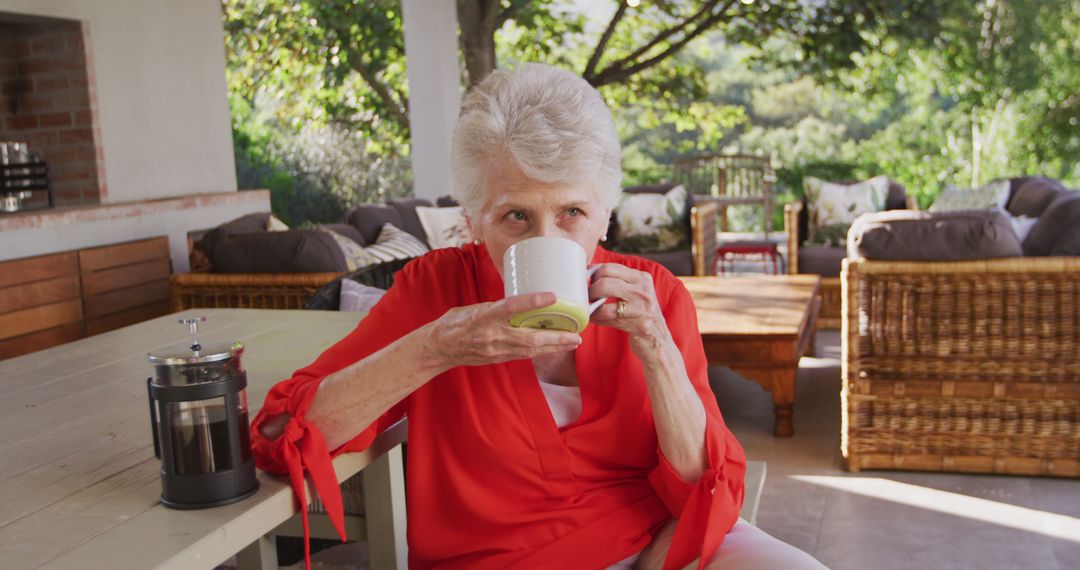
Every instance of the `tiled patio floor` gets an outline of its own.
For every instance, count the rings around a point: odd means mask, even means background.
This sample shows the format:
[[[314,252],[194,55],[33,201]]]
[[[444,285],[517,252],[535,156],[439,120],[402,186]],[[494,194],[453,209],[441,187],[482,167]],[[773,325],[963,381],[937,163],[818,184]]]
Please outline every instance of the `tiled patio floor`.
[[[826,331],[817,335],[818,358],[803,358],[799,379],[793,438],[781,439],[771,436],[772,408],[769,396],[754,383],[739,379],[720,367],[712,371],[713,384],[727,422],[743,444],[750,458],[768,461],[768,474],[758,516],[758,525],[771,534],[810,553],[834,570],[1017,569],[1062,570],[1080,568],[1080,480],[871,471],[852,475],[841,470],[839,451],[840,407],[839,333]],[[333,548],[315,555],[316,568],[330,570],[366,568],[366,548],[361,544]]]

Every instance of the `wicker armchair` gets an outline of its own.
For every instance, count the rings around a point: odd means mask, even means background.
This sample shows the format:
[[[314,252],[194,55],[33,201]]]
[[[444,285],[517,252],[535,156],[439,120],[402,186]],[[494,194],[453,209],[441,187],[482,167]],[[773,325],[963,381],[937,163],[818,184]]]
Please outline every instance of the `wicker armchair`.
[[[932,262],[845,260],[843,272],[843,325],[842,452],[847,469],[897,469],[1080,477],[1080,257],[1027,257],[963,262]]]
[[[814,267],[800,267],[800,249],[807,250],[815,249],[819,253],[826,253],[833,248],[808,248],[803,246],[808,234],[807,208],[804,200],[784,205],[784,222],[787,239],[788,257],[788,273],[794,275],[802,273],[814,274],[819,272]],[[828,258],[825,264],[832,264],[832,269],[828,272],[822,272],[821,292],[822,298],[817,327],[824,329],[841,329],[841,308],[842,304],[839,261],[846,253],[845,248],[836,248],[835,254],[823,256]],[[907,196],[903,186],[894,181],[890,181],[890,193],[886,205],[886,209],[919,209],[916,201],[912,196]]]
[[[676,275],[695,276],[708,275],[714,269],[717,249],[717,236],[716,231],[719,206],[713,201],[688,195],[689,208],[687,226],[690,242],[686,248],[672,251],[635,253],[625,252],[652,260],[664,266]],[[661,184],[631,187],[624,190],[628,194],[654,193],[661,194],[675,187],[676,183],[661,183]],[[619,246],[616,225],[616,216],[613,214],[604,246],[618,252],[622,251]]]

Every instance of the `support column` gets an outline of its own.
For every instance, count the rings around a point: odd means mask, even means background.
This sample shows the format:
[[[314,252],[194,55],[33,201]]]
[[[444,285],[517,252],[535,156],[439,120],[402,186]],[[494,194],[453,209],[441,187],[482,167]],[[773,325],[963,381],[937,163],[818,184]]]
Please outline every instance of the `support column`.
[[[456,2],[446,0],[402,0],[407,73],[409,88],[409,113],[411,136],[411,153],[415,196],[431,200],[450,193],[450,141],[459,110],[461,93],[457,32]]]

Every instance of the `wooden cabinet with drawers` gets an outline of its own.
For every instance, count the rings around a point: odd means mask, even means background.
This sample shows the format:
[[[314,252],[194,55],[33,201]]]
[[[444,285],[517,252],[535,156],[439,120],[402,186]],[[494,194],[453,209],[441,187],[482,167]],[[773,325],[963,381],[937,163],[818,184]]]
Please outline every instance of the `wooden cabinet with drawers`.
[[[171,273],[168,239],[163,236],[130,242],[0,262],[0,360],[21,355],[146,320],[169,312],[169,277]]]

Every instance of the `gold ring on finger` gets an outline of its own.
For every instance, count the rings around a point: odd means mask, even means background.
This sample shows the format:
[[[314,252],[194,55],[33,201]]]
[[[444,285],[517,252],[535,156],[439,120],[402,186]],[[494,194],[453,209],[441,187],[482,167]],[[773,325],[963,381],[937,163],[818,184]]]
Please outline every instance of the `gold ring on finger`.
[[[628,308],[628,302],[625,300],[619,300],[616,307],[616,318],[622,318],[626,316],[627,306]]]

